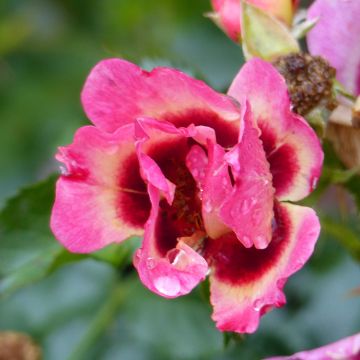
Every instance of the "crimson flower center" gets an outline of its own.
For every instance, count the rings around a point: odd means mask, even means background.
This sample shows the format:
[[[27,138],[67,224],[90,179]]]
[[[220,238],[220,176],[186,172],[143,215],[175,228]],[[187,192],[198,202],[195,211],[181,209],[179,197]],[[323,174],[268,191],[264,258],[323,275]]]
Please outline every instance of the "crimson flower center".
[[[191,236],[195,231],[204,231],[203,221],[201,214],[201,204],[196,183],[187,167],[185,163],[186,156],[191,146],[191,140],[181,139],[177,142],[166,142],[156,145],[150,150],[149,155],[154,159],[161,169],[167,179],[176,185],[174,200],[170,206],[164,198],[160,202],[159,214],[156,226],[157,249],[164,255],[176,246],[178,238]]]

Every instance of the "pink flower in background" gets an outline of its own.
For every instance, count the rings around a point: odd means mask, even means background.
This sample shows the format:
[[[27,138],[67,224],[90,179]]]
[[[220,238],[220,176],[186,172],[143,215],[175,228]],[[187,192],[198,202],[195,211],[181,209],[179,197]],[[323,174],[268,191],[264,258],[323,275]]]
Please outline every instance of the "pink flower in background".
[[[213,16],[217,23],[230,38],[236,42],[240,41],[241,29],[241,0],[211,0],[212,5],[214,12]],[[247,2],[258,7],[276,17],[280,20],[289,25],[291,24],[293,16],[298,4],[298,0],[248,0]]]
[[[291,356],[279,357],[274,357],[266,359],[268,360],[360,360],[360,333],[351,336],[338,341],[322,347],[313,350],[301,352],[295,354]]]
[[[309,19],[319,18],[318,22],[308,34],[307,39],[309,50],[312,55],[320,55],[327,59],[330,63],[337,71],[337,78],[345,87],[350,92],[356,95],[360,95],[360,0],[316,0],[309,9],[308,14]]]
[[[161,296],[172,298],[189,293],[209,273],[213,318],[220,330],[252,333],[256,330],[261,316],[273,307],[280,307],[286,302],[282,290],[287,278],[302,267],[311,255],[321,227],[313,209],[286,202],[300,200],[312,191],[320,174],[323,156],[320,144],[314,132],[302,118],[290,110],[290,102],[285,81],[271,64],[255,59],[245,64],[231,85],[228,96],[219,94],[202,82],[171,68],[157,68],[149,73],[124,60],[111,59],[100,62],[89,75],[82,93],[82,102],[86,113],[95,126],[86,126],[78,129],[73,144],[60,148],[56,158],[66,166],[57,184],[56,197],[51,220],[51,227],[57,239],[72,252],[87,253],[124,240],[133,235],[143,235],[142,247],[135,253],[134,262],[143,285]]]

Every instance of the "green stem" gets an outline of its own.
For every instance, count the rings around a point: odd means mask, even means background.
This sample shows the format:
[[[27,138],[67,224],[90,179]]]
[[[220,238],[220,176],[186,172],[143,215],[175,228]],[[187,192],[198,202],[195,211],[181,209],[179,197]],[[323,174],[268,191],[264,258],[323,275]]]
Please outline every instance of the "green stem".
[[[69,360],[78,360],[87,359],[88,352],[95,342],[111,324],[114,320],[119,309],[131,290],[129,282],[125,283],[117,284],[113,289],[106,301],[100,309],[91,323],[88,329],[78,344],[67,359]]]

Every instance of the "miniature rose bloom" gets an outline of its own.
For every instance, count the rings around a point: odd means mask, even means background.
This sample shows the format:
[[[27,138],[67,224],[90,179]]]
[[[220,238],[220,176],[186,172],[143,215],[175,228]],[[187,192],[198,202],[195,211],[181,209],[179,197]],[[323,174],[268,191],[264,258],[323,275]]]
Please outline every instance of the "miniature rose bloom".
[[[211,0],[214,13],[210,15],[219,26],[233,41],[238,42],[241,40],[241,0]],[[291,25],[293,16],[299,2],[295,0],[248,0],[247,2],[261,9],[282,21],[287,25]]]
[[[316,0],[309,9],[308,14],[308,19],[319,19],[314,28],[307,34],[307,41],[310,53],[313,55],[320,55],[327,59],[330,63],[337,71],[337,78],[345,87],[350,92],[356,95],[360,95],[360,1],[356,0]]]
[[[249,61],[238,74],[230,88],[228,96],[219,94],[202,82],[171,68],[157,68],[149,73],[124,60],[112,59],[100,62],[89,75],[82,93],[82,101],[86,113],[95,126],[79,128],[71,145],[60,148],[57,157],[66,167],[57,183],[56,196],[50,225],[58,240],[70,251],[84,253],[95,251],[111,243],[119,243],[133,235],[143,235],[142,247],[134,255],[134,264],[144,285],[152,291],[169,299],[188,293],[209,274],[211,287],[211,302],[214,308],[213,317],[219,330],[254,333],[261,316],[273,307],[280,307],[286,302],[282,290],[287,278],[302,267],[312,253],[321,228],[315,213],[312,209],[285,202],[301,200],[312,191],[320,174],[323,154],[315,133],[301,117],[291,112],[289,98],[285,81],[269,63],[256,59]]]
[[[316,349],[297,353],[291,356],[279,357],[274,357],[266,359],[268,360],[360,360],[360,333],[351,336],[338,341]]]

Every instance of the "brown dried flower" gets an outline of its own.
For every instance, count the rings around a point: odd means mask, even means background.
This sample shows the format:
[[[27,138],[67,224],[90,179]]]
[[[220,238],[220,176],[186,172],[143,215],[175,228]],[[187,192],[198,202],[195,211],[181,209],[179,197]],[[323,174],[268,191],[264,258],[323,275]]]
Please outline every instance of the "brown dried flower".
[[[24,334],[10,331],[0,332],[0,360],[41,360],[41,352],[40,348],[36,345],[30,337]]]
[[[330,110],[334,109],[337,103],[332,91],[334,78],[335,80],[336,70],[330,66],[326,60],[319,56],[312,56],[308,54],[292,54],[280,57],[274,62],[275,66],[284,77],[287,83],[294,111],[303,116],[317,106],[323,105]]]

